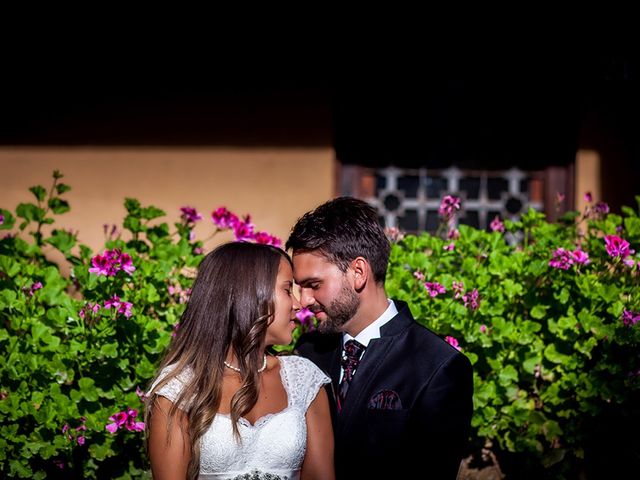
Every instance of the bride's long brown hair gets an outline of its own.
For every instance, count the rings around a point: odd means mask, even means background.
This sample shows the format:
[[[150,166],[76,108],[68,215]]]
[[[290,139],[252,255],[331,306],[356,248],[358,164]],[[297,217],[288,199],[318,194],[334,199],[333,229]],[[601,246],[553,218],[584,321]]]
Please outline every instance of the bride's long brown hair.
[[[145,402],[145,424],[148,430],[157,397],[154,393],[182,372],[189,370],[189,381],[173,403],[168,413],[167,440],[179,406],[188,419],[188,434],[191,457],[188,468],[188,478],[197,478],[199,470],[201,437],[207,431],[220,407],[224,364],[229,348],[234,352],[240,369],[241,386],[231,399],[230,413],[235,437],[240,438],[237,421],[251,410],[257,401],[259,392],[259,368],[263,361],[266,331],[275,311],[274,301],[275,284],[281,259],[285,258],[291,263],[289,256],[279,248],[257,244],[235,242],[222,245],[207,255],[200,265],[186,310],[180,320],[180,326],[161,363],[155,381],[164,367],[173,365],[173,369],[155,387]]]

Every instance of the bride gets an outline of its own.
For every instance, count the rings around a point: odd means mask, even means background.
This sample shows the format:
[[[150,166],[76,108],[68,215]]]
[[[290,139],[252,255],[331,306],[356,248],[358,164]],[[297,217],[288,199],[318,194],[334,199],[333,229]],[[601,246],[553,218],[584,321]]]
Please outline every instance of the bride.
[[[285,252],[275,247],[248,243],[227,243],[210,252],[201,263],[190,299],[177,331],[148,393],[145,408],[148,452],[154,480],[173,479],[334,479],[333,454],[333,437],[327,394],[322,386],[331,380],[310,361],[296,356],[271,356],[266,353],[266,346],[291,343],[295,313],[301,307],[292,292],[293,280],[291,260]]]

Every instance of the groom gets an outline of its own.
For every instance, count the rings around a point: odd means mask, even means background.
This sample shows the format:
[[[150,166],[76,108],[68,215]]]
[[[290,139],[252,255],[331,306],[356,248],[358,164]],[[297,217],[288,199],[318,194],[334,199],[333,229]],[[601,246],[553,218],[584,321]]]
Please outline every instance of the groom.
[[[349,197],[341,197],[328,202],[301,217],[294,226],[286,245],[292,251],[295,280],[300,287],[301,305],[312,310],[318,321],[318,331],[302,336],[297,345],[297,352],[313,361],[332,378],[328,388],[334,426],[336,475],[338,479],[412,478],[455,479],[468,441],[472,411],[473,380],[471,364],[466,357],[435,334],[415,321],[406,303],[388,299],[384,287],[390,247],[375,210],[365,202]]]

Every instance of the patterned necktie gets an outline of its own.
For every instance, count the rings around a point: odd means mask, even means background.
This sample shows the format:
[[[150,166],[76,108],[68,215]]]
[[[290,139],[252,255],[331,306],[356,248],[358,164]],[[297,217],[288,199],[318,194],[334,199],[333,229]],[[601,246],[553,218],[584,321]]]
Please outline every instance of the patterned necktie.
[[[366,348],[365,346],[354,340],[348,340],[344,345],[343,355],[341,361],[341,365],[343,369],[343,376],[339,388],[337,407],[339,412],[342,410],[349,386],[352,379],[359,364],[361,358]]]

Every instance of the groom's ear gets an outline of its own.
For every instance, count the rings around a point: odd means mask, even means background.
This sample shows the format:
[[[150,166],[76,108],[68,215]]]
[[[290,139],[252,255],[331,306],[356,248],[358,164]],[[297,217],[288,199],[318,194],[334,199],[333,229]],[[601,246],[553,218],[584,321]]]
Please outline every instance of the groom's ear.
[[[358,293],[363,289],[367,282],[370,270],[367,260],[362,257],[358,257],[351,262],[351,267],[353,274],[354,288]]]

